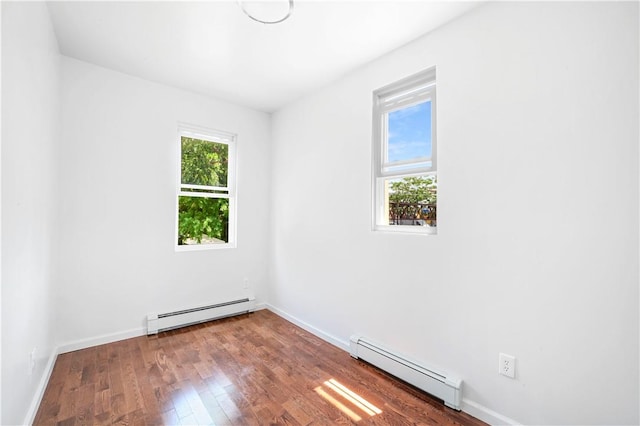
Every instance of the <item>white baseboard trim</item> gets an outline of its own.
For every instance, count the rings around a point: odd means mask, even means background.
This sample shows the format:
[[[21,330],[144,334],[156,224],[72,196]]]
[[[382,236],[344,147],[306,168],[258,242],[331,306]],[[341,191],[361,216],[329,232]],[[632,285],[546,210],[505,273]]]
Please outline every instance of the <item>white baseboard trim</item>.
[[[124,331],[106,334],[90,338],[83,339],[63,344],[58,347],[58,353],[60,354],[74,351],[100,345],[114,342],[127,339],[146,335],[146,328],[141,327]]]
[[[57,356],[61,354],[121,340],[141,336],[146,334],[145,328],[138,328],[120,332],[107,334],[91,338],[83,339],[59,345],[53,349],[49,357],[48,361],[29,408],[24,420],[23,424],[28,425],[33,424],[36,415],[53,370]]]
[[[146,329],[141,327],[124,331],[106,334],[98,336],[74,341],[62,344],[53,349],[50,356],[27,413],[24,420],[23,424],[28,425],[32,425],[43,397],[50,378],[58,355],[95,346],[146,335]],[[254,310],[258,310],[267,309],[267,305],[264,302],[256,305]]]
[[[120,332],[106,334],[91,338],[83,339],[59,345],[53,349],[39,383],[24,421],[24,425],[32,425],[51,375],[58,355],[65,353],[135,337],[146,335],[146,329],[141,327]],[[290,314],[268,303],[260,303],[255,306],[255,310],[267,309],[309,332],[321,339],[349,353],[349,343],[321,330]],[[462,398],[462,411],[491,425],[520,425],[521,423],[481,405],[474,401]]]
[[[66,353],[91,347],[114,342],[131,338],[143,336],[147,334],[146,328],[142,327],[138,328],[123,331],[101,335],[100,336],[82,339],[67,343],[58,346],[58,354]],[[266,309],[268,305],[264,303],[256,304],[254,310],[259,310]]]
[[[496,412],[473,401],[463,398],[462,401],[462,411],[491,425],[520,425],[522,424],[508,417]]]
[[[349,353],[349,343],[317,328],[305,322],[270,304],[266,303],[264,307],[298,326],[331,344]]]
[[[520,425],[521,423],[500,414],[471,400],[462,398],[462,411],[491,425]],[[291,315],[279,308],[265,302],[264,307],[300,327],[329,343],[349,353],[349,343],[338,338],[315,327],[296,317]]]
[[[33,398],[23,423],[25,425],[32,425],[34,421],[39,407],[53,370],[58,353],[58,349],[57,347],[52,350]]]
[[[267,309],[267,305],[264,303],[260,303],[255,305],[254,310],[255,311],[266,309]]]

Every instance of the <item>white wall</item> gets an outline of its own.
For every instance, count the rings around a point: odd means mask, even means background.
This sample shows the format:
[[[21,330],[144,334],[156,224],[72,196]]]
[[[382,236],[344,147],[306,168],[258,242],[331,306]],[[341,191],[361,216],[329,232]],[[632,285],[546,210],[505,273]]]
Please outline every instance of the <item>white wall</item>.
[[[57,345],[123,331],[141,332],[146,312],[212,302],[244,294],[242,279],[248,277],[258,297],[345,342],[354,331],[363,333],[413,357],[458,373],[465,381],[465,408],[483,416],[491,410],[524,423],[638,423],[638,191],[638,3],[488,4],[275,114],[272,131],[268,115],[123,75],[71,59],[60,60],[46,9],[41,3],[2,3],[2,413],[1,424],[21,423],[45,370],[45,359]],[[434,64],[438,67],[440,199],[439,236],[381,235],[370,231],[370,167],[371,91]],[[238,249],[181,253],[174,252],[176,149],[177,120],[238,133],[239,209]],[[518,377],[514,382],[496,374],[499,350],[517,356]],[[34,375],[27,375],[28,353],[37,346],[39,356]],[[267,288],[267,266],[271,268],[271,285]]]
[[[55,268],[54,248],[56,240],[55,215],[56,191],[56,152],[59,139],[59,99],[60,81],[58,48],[46,7],[43,3],[22,4],[2,2],[2,274],[2,424],[21,424],[45,371],[46,360],[54,346],[53,330],[50,325]],[[33,348],[37,348],[34,374],[28,374],[29,354]]]
[[[277,112],[273,122],[273,235],[270,304],[344,342],[355,331],[415,358],[459,374],[464,380],[465,409],[492,421],[513,419],[530,424],[638,424],[638,324],[638,3],[549,3],[490,3],[349,75],[334,84]],[[371,91],[435,64],[438,72],[439,207],[438,236],[396,235],[370,232],[371,188]],[[496,372],[499,351],[517,357],[517,380],[507,379]]]
[[[63,136],[60,149],[60,278],[57,302],[57,337],[60,342],[69,342],[127,330],[142,330],[146,314],[224,301],[232,297],[244,297],[243,278],[248,278],[259,303],[264,302],[267,271],[269,162],[270,115],[135,78],[72,59],[62,58],[62,116]],[[179,121],[236,133],[238,166],[238,248],[192,252],[174,252],[177,178],[177,126]]]

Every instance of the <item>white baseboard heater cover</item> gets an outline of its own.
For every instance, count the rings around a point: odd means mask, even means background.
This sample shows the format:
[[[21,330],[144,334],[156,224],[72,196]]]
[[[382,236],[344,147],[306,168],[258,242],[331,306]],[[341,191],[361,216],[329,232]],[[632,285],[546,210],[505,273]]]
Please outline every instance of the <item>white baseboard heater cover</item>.
[[[165,331],[216,319],[247,313],[255,310],[255,298],[245,298],[237,300],[205,306],[158,314],[156,313],[151,313],[147,315],[147,335],[156,334],[161,331]]]
[[[435,370],[424,365],[420,365],[369,340],[359,335],[353,335],[350,339],[350,353],[353,358],[361,359],[426,392],[443,400],[446,406],[459,411],[461,407],[462,380],[442,371]]]

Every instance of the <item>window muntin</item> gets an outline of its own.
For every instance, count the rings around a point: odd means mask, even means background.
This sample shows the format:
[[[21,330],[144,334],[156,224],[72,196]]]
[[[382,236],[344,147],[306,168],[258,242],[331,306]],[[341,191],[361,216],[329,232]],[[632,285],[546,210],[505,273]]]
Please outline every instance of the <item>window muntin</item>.
[[[373,120],[374,124],[373,140],[374,152],[373,158],[374,164],[373,192],[374,204],[373,224],[374,230],[383,230],[418,233],[435,233],[437,222],[437,185],[436,140],[436,98],[435,67],[385,87],[374,92]]]
[[[176,244],[179,250],[190,250],[194,249],[235,247],[235,135],[224,132],[203,129],[182,125],[179,130],[179,156],[180,160],[177,202],[177,219]]]

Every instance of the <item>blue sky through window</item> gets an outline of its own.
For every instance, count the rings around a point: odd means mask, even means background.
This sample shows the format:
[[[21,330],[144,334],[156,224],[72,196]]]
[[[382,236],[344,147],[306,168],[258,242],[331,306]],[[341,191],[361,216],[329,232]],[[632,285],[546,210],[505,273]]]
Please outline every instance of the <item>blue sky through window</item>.
[[[427,101],[422,103],[392,112],[388,114],[388,161],[391,162],[411,160],[422,157],[431,157],[431,101]]]

